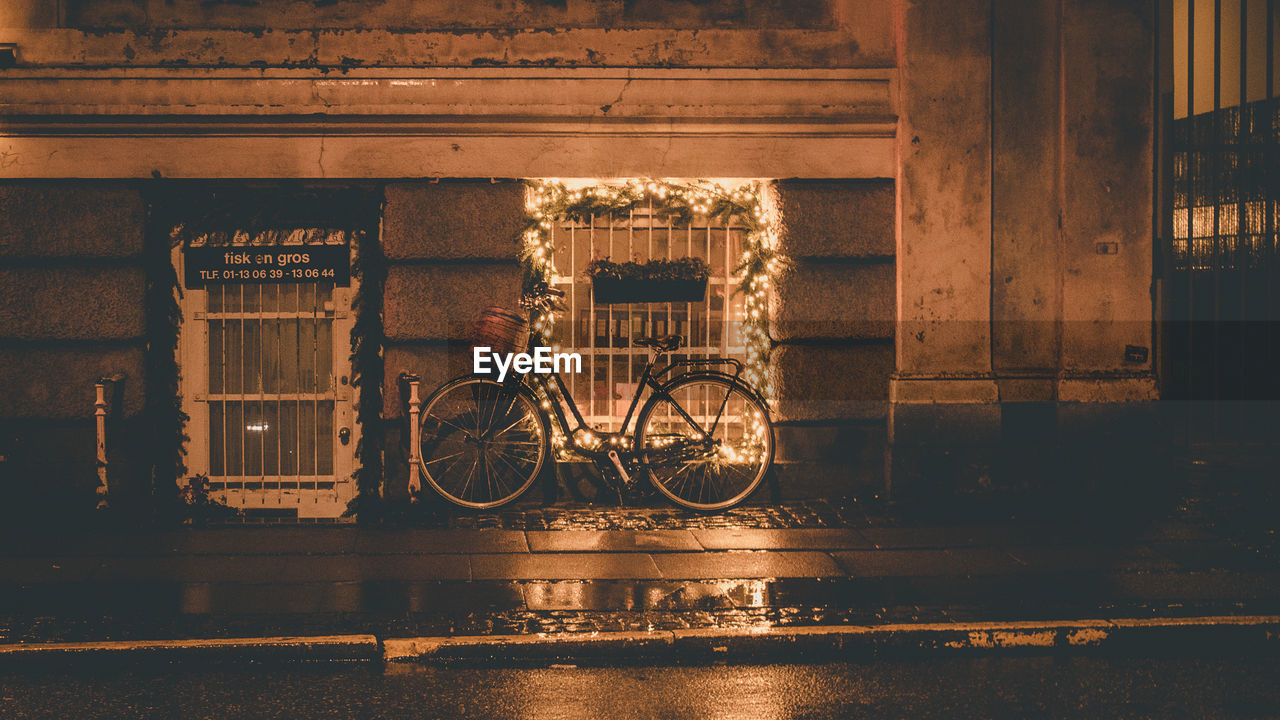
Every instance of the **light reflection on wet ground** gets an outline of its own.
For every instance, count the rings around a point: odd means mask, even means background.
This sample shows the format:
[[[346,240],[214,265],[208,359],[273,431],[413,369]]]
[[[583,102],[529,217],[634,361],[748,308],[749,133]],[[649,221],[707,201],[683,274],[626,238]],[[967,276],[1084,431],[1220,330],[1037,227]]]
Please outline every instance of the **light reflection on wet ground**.
[[[1274,614],[1280,606],[1268,598],[1241,603],[1231,599],[1160,601],[1158,592],[1118,600],[1108,589],[1108,575],[1065,573],[1047,576],[1008,575],[946,578],[786,579],[680,581],[501,581],[469,583],[384,581],[302,583],[284,590],[292,599],[284,604],[265,594],[283,592],[277,585],[230,585],[203,588],[217,596],[211,610],[183,614],[182,584],[90,586],[85,591],[49,585],[48,594],[24,587],[25,605],[0,612],[0,641],[256,636],[272,634],[370,633],[385,637],[457,634],[582,632],[963,620],[1052,619],[1066,617],[1142,617],[1150,615]],[[1037,527],[1025,504],[1003,507],[991,498],[950,499],[944,508],[883,503],[874,497],[747,506],[719,515],[691,514],[664,506],[522,505],[506,512],[471,514],[445,510],[400,520],[412,527],[502,528],[514,530],[609,530],[858,528],[912,528],[907,533],[922,534],[940,526],[1007,522],[1016,510],[1017,522]],[[1194,489],[1177,507],[1148,509],[1152,519],[1174,518],[1182,525],[1210,525],[1222,530],[1257,529],[1247,540],[1254,545],[1275,537],[1274,482],[1259,477],[1256,485],[1271,494],[1258,501],[1261,492],[1251,486],[1244,491],[1218,477],[1195,477]],[[1120,528],[1142,527],[1148,519],[1124,516]],[[1090,538],[1105,538],[1108,526],[1098,524]],[[1058,508],[1045,504],[1046,517],[1054,518]]]
[[[186,718],[418,718],[422,717],[576,719],[583,718],[744,718],[770,720],[785,718],[912,717],[1160,717],[1274,717],[1280,704],[1280,664],[1273,658],[931,658],[912,660],[778,664],[714,665],[583,667],[571,664],[517,668],[394,666],[382,671],[375,667],[324,668],[278,667],[169,669],[162,672],[108,670],[92,673],[9,676],[0,697],[0,714],[7,718],[181,717]]]

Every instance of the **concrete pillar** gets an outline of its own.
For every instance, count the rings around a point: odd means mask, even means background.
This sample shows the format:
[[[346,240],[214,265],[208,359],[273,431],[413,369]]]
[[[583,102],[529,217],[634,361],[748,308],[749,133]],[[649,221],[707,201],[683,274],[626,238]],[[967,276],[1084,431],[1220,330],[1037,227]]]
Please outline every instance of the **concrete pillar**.
[[[1063,276],[1062,377],[1058,393],[1063,402],[1127,402],[1155,400],[1156,393],[1150,361],[1125,360],[1125,348],[1130,345],[1148,349],[1152,346],[1152,249],[1154,70],[1155,9],[1152,0],[1071,0],[1063,6],[1063,195],[1062,216]]]
[[[1157,414],[1157,389],[1151,363],[1153,342],[1152,256],[1154,187],[1153,180],[1155,78],[1154,61],[1155,5],[1153,0],[1069,0],[1064,3],[1062,28],[1063,66],[1062,330],[1061,369],[1057,391],[1062,470],[1076,483],[1095,483],[1122,507],[1126,500],[1136,508],[1150,508],[1169,484],[1167,440]],[[1127,346],[1142,349],[1126,358]]]
[[[960,448],[984,444],[998,428],[998,393],[991,372],[991,104],[991,0],[958,0],[945,3],[901,2],[899,8],[900,119],[898,132],[897,259],[898,301],[897,370],[891,383],[890,440],[891,444],[890,477],[897,479],[951,476]]]
[[[957,3],[901,3],[901,115],[899,141],[898,303],[897,368],[891,394],[892,479],[999,483],[1014,476],[1043,478],[1054,475],[1062,457],[1135,457],[1127,448],[1150,447],[1145,441],[1110,443],[1108,453],[1095,452],[1101,437],[1135,426],[1147,440],[1152,424],[1135,423],[1156,396],[1149,359],[1136,361],[1126,349],[1151,347],[1152,153],[1154,4],[1149,0],[969,0]]]
[[[898,237],[898,307],[900,322],[897,346],[897,373],[893,395],[898,403],[918,403],[992,401],[990,338],[991,228],[990,107],[991,102],[989,0],[960,0],[946,3],[904,3],[900,45],[901,109],[899,133]]]
[[[1060,44],[1059,40],[1060,0],[994,0],[992,55],[993,96],[992,119],[993,178],[992,201],[992,314],[993,366],[1002,377],[1001,394],[1002,400],[1052,400],[1060,347],[1058,316],[1061,310],[1059,247],[1060,169]]]

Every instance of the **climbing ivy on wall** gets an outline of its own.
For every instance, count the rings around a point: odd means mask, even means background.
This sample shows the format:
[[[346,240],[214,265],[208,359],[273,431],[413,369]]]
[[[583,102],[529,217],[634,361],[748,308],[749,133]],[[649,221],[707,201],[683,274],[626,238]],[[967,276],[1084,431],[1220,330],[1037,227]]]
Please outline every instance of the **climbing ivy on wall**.
[[[182,319],[180,303],[181,289],[171,257],[172,244],[179,241],[171,213],[177,207],[172,186],[159,182],[148,189],[148,219],[144,240],[145,285],[144,292],[146,345],[145,349],[144,414],[148,445],[151,449],[149,477],[153,499],[161,516],[177,504],[178,479],[186,474],[185,457],[186,425],[189,418],[183,410],[180,392],[181,372],[176,356]]]
[[[358,493],[347,512],[367,521],[380,516],[381,504],[380,490],[384,473],[383,453],[385,428],[382,421],[384,366],[382,357],[384,342],[382,319],[383,296],[386,273],[386,262],[377,233],[357,232],[353,241],[356,245],[356,260],[352,271],[360,283],[353,301],[355,320],[351,333],[353,385],[358,389],[357,419],[361,426],[361,436],[356,452],[358,468],[355,473]]]

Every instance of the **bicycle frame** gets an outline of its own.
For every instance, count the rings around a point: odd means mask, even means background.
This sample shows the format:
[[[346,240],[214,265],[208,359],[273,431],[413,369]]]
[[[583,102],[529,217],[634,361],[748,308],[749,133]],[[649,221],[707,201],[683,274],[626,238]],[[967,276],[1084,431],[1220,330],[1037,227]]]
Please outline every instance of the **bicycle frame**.
[[[652,371],[658,361],[659,354],[648,359],[620,427],[618,435],[625,435],[646,387],[651,391],[650,398],[667,398],[676,410],[688,423],[705,437],[713,436],[728,401],[728,393],[721,402],[710,428],[703,428],[665,389],[666,383],[658,381],[678,367],[708,367],[720,365],[728,365],[734,368],[734,373],[716,372],[737,382],[743,368],[742,362],[733,358],[696,358],[672,362],[657,372]],[[530,376],[547,398],[551,415],[559,425],[569,444],[576,450],[592,455],[597,455],[610,450],[580,447],[573,436],[581,429],[596,431],[586,423],[560,372],[553,372],[545,375],[532,373],[512,378],[528,385]],[[536,346],[536,338],[531,333],[527,348],[531,354]],[[563,406],[567,405],[577,427],[571,427]],[[565,401],[560,403],[552,391],[553,387]]]
[[[645,364],[618,432],[602,431],[588,424],[558,367],[537,366],[541,373],[521,362],[524,373],[510,372],[500,383],[487,373],[460,376],[440,387],[429,397],[420,425],[426,430],[428,417],[436,417],[430,446],[424,438],[418,463],[426,481],[446,499],[464,507],[486,508],[512,501],[531,486],[553,447],[592,461],[623,501],[623,493],[643,478],[677,505],[703,511],[728,508],[744,500],[759,486],[773,459],[773,434],[767,404],[757,391],[742,381],[743,363],[733,358],[687,358],[668,362],[658,370],[659,358],[683,344],[672,338],[664,342],[651,341],[637,344],[659,346]],[[716,437],[722,420],[728,429],[738,417],[757,435],[746,456],[738,455],[739,433],[726,430],[724,438]],[[527,296],[522,304],[533,310],[549,310],[556,293],[544,291]],[[475,425],[474,433],[449,420],[447,407],[455,407],[462,418],[470,413]],[[738,464],[740,459],[755,471],[726,478],[721,463]],[[727,416],[730,396],[746,394],[744,413]],[[529,355],[537,358],[540,338],[533,336],[525,344]],[[540,427],[520,430],[520,436],[503,436],[523,421]],[[460,456],[464,458],[438,467],[439,479],[426,466]],[[677,398],[686,388],[699,390],[688,397],[688,410]],[[436,452],[458,429],[463,432],[441,454]],[[485,486],[471,481],[478,465],[485,478]],[[671,405],[654,415],[662,401]],[[495,486],[490,468],[499,469]],[[438,402],[444,415],[432,414]],[[633,417],[638,417],[634,430],[629,431]],[[656,425],[648,423],[651,416],[659,418]],[[707,383],[718,389],[708,394]],[[754,422],[747,410],[755,410]]]

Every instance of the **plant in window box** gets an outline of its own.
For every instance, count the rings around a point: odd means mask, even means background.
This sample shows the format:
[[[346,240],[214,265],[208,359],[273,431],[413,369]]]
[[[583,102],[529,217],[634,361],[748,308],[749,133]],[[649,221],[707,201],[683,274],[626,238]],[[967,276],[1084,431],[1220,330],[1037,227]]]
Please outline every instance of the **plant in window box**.
[[[616,263],[607,258],[592,260],[584,273],[592,280],[594,301],[599,304],[659,302],[701,302],[705,297],[710,268],[704,260],[693,256],[674,259],[654,259],[643,263],[635,262]]]

